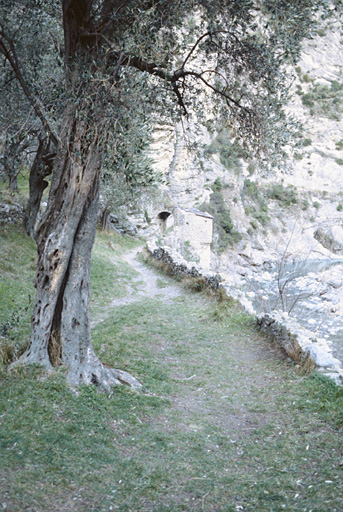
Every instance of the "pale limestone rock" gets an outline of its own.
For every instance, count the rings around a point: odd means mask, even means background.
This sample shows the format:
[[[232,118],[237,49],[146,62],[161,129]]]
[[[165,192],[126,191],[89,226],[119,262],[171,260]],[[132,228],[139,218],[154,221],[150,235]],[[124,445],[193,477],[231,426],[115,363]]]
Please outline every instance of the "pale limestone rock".
[[[167,240],[167,244],[178,251],[186,260],[195,262],[202,268],[209,269],[211,261],[211,247],[213,228],[213,217],[194,208],[184,208],[176,207],[173,211],[174,224],[172,233]]]

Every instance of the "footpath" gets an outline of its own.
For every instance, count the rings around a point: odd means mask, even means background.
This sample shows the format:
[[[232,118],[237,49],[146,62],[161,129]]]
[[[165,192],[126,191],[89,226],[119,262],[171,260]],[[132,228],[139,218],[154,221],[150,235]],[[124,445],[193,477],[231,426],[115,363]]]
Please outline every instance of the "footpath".
[[[343,511],[343,448],[341,426],[331,422],[328,403],[323,404],[335,386],[319,377],[304,376],[276,347],[256,330],[251,318],[236,305],[227,306],[202,293],[191,292],[175,281],[140,262],[136,248],[122,257],[136,272],[136,276],[127,288],[127,297],[112,301],[113,312],[108,317],[119,327],[115,335],[127,346],[134,342],[137,357],[143,357],[148,368],[141,376],[146,392],[167,400],[163,410],[150,418],[138,418],[140,435],[136,434],[144,445],[143,452],[133,443],[125,448],[125,457],[145,464],[153,490],[150,497],[143,492],[132,493],[132,510],[153,511],[202,511],[215,512],[240,511]],[[103,354],[111,347],[102,347]]]
[[[144,263],[137,254],[136,241],[103,233],[98,234],[93,254],[91,289],[92,338],[94,349],[105,365],[128,371],[144,385],[138,393],[125,386],[117,386],[110,395],[100,393],[95,386],[83,386],[75,393],[67,386],[63,367],[48,372],[36,366],[2,371],[0,384],[0,510],[18,512],[343,512],[343,389],[319,375],[306,376],[256,329],[252,318],[232,301],[220,302],[204,292],[195,292]],[[20,232],[10,232],[4,238],[9,262],[19,252],[17,239],[26,250],[20,263],[7,271],[7,283],[19,281],[16,273],[26,269],[27,287],[32,281],[32,259],[34,248]]]

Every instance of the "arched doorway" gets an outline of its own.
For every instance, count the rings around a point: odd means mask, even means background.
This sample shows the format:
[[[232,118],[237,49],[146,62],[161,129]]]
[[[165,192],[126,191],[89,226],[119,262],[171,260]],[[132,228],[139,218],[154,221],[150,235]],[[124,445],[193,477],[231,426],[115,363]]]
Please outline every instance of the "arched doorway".
[[[170,217],[171,213],[167,211],[163,211],[158,214],[158,216],[159,222],[162,234],[164,234],[166,230],[167,224],[167,219]]]

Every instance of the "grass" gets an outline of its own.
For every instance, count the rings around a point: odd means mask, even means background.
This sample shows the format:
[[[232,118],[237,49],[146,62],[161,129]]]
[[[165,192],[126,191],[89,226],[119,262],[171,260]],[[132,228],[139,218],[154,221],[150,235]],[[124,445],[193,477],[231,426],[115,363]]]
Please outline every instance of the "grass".
[[[107,364],[128,370],[143,382],[143,391],[137,394],[124,387],[115,389],[111,396],[97,393],[93,387],[82,387],[78,395],[66,388],[63,369],[48,375],[38,368],[20,368],[4,373],[0,382],[1,459],[0,480],[1,504],[12,512],[117,511],[162,512],[259,512],[342,511],[343,507],[343,390],[320,376],[305,377],[299,374],[254,327],[252,319],[233,303],[218,302],[203,294],[184,291],[176,298],[139,298],[130,304],[107,311],[107,317],[95,326],[92,333],[95,350]],[[108,257],[106,264],[113,258],[117,260],[117,278],[122,286],[141,278],[135,272],[125,275],[125,247],[107,235],[101,235],[96,252]],[[100,288],[97,277],[93,274],[92,289]]]
[[[92,253],[91,276],[91,286],[92,290],[90,307],[91,313],[94,316],[106,307],[113,299],[126,296],[127,290],[127,286],[136,274],[136,271],[129,266],[122,257],[122,253],[141,244],[132,238],[124,238],[114,233],[108,233],[102,231],[97,233],[96,242]]]
[[[0,372],[4,363],[23,352],[28,342],[30,330],[29,321],[32,307],[31,302],[34,295],[33,279],[36,262],[36,255],[34,243],[24,232],[20,227],[15,229],[5,226],[0,226],[0,252],[1,256],[0,263],[0,334]]]
[[[28,343],[30,331],[30,318],[32,310],[32,302],[35,295],[33,284],[36,265],[36,250],[34,242],[27,236],[22,228],[4,225],[0,227],[0,249],[1,253],[0,266],[1,279],[0,284],[0,371],[3,365],[24,351]],[[120,257],[124,252],[133,248],[140,244],[137,240],[121,237],[113,233],[102,232],[98,232],[93,252],[91,275],[91,283],[92,291],[90,304],[91,316],[95,316],[101,311],[114,299],[126,295],[126,288],[137,273]]]

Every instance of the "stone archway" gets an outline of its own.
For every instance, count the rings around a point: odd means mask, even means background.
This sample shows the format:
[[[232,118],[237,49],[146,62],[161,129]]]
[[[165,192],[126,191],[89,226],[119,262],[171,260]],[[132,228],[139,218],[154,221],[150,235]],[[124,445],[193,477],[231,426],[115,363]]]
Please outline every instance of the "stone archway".
[[[163,211],[159,213],[157,217],[158,217],[159,223],[161,230],[162,234],[165,234],[167,226],[167,219],[171,216],[171,212],[165,211]]]

